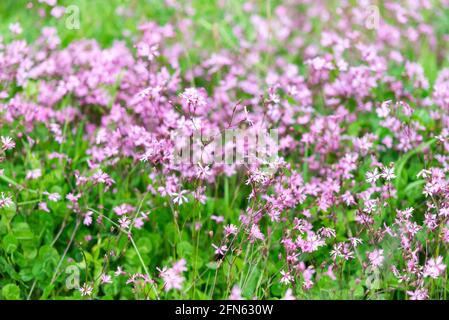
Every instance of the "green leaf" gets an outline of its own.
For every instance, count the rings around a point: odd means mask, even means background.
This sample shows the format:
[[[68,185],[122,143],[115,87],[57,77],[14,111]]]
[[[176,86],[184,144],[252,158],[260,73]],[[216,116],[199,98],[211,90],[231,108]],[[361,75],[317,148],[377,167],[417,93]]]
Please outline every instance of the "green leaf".
[[[23,281],[29,281],[33,280],[34,277],[32,272],[32,268],[23,268],[25,269],[21,269],[19,273],[20,277]]]
[[[141,237],[143,238],[138,239],[136,243],[137,246],[141,254],[149,254],[152,250],[153,247],[150,239],[149,238],[145,238]]]
[[[181,241],[177,246],[177,252],[179,256],[184,257],[189,256],[191,255],[193,251],[193,247],[190,242],[185,241]]]
[[[8,220],[11,220],[16,214],[16,206],[14,202],[13,204],[8,207],[4,207],[0,209],[0,214],[4,215]]]
[[[210,269],[214,270],[218,268],[219,265],[218,262],[213,261],[206,264],[206,266]]]
[[[405,166],[411,157],[416,154],[420,152],[434,144],[437,140],[435,138],[421,144],[416,148],[403,155],[396,164],[395,169],[397,178],[396,179],[396,189],[399,193],[406,184],[407,186],[407,180],[406,173],[404,173],[404,170]]]
[[[13,284],[6,284],[2,289],[2,295],[5,300],[19,300],[21,296],[20,295],[20,289],[17,285]]]
[[[17,239],[20,240],[32,240],[34,237],[34,235],[29,226],[26,222],[21,222],[19,223],[15,223],[13,226],[13,232]]]
[[[38,257],[33,265],[32,272],[36,279],[40,280],[49,279],[53,274],[58,263],[59,259],[59,255],[56,249],[47,245],[43,245],[39,250]]]
[[[252,297],[254,294],[257,284],[260,274],[260,270],[257,268],[255,268],[252,272],[244,287],[242,291],[243,296],[248,297]]]
[[[17,239],[14,235],[10,234],[9,234],[5,236],[2,241],[2,246],[4,250],[8,253],[13,253],[18,247],[18,243]]]

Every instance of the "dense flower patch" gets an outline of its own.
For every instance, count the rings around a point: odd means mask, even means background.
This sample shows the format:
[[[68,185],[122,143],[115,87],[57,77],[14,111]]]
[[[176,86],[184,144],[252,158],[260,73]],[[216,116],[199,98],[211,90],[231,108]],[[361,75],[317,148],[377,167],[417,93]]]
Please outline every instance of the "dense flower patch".
[[[138,32],[105,48],[93,39],[74,40],[64,46],[55,27],[43,27],[40,38],[26,42],[20,23],[11,24],[9,34],[0,41],[0,274],[1,298],[185,298],[204,299],[211,298],[442,299],[446,298],[449,231],[449,73],[446,43],[449,33],[447,1],[385,1],[380,4],[285,0],[268,7],[249,0],[223,17],[229,27],[198,22],[189,3],[166,1],[164,5],[175,13],[168,23],[139,23]],[[277,131],[277,150],[267,158],[259,154],[240,161],[218,161],[209,157],[215,135],[234,130]],[[201,26],[210,28],[213,35],[227,43],[213,50],[195,42]],[[190,144],[202,154],[177,162],[177,144]],[[65,7],[55,7],[57,1],[40,1],[39,5],[54,16],[61,16]],[[223,146],[228,151],[236,147],[233,139]]]

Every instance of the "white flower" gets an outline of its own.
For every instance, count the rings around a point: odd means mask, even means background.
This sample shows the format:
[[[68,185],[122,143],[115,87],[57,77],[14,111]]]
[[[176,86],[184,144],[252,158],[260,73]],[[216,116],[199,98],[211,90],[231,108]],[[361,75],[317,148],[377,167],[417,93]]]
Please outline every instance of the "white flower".
[[[187,190],[183,190],[178,193],[172,193],[171,195],[173,198],[173,202],[179,205],[183,204],[188,202],[188,198],[184,195],[188,193],[188,191]]]
[[[367,172],[366,175],[366,181],[369,183],[373,183],[377,181],[380,176],[377,168],[376,168],[371,172]]]
[[[79,289],[80,291],[82,296],[90,296],[92,294],[93,290],[92,286],[91,286],[86,283]]]
[[[381,175],[385,180],[389,181],[397,177],[395,175],[394,173],[394,169],[393,167],[387,168],[389,167],[384,167],[382,172]]]
[[[282,276],[282,277],[280,281],[281,283],[286,285],[290,284],[293,280],[293,276],[291,276],[289,272],[281,270],[280,272]]]
[[[15,142],[10,137],[6,136],[7,137],[1,136],[2,149],[3,148],[5,150],[9,150],[14,148],[15,146]]]
[[[10,196],[6,196],[3,192],[0,195],[0,208],[9,207],[14,204],[13,203],[12,198]]]
[[[119,222],[121,228],[124,229],[128,229],[131,223],[131,221],[127,216],[123,216],[118,222]]]
[[[228,249],[226,245],[221,246],[217,246],[214,244],[212,244],[212,246],[215,250],[215,254],[218,255],[224,256],[226,252]]]

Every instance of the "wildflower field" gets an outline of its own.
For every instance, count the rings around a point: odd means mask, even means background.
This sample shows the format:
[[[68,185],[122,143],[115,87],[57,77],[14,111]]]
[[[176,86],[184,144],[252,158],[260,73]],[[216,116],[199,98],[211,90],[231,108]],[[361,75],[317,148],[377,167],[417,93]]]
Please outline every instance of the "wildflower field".
[[[0,0],[0,299],[285,299],[446,299],[449,293],[447,267],[449,259],[449,0],[340,0]]]

